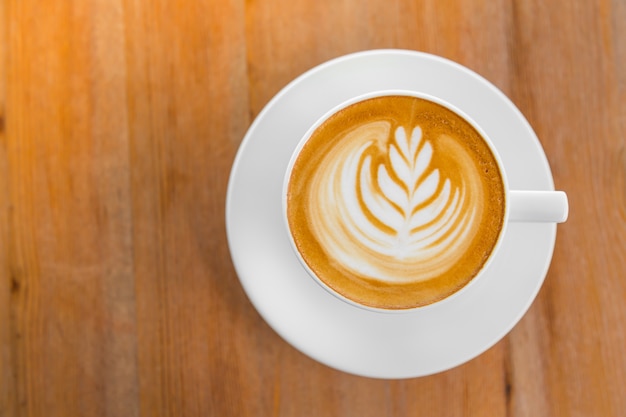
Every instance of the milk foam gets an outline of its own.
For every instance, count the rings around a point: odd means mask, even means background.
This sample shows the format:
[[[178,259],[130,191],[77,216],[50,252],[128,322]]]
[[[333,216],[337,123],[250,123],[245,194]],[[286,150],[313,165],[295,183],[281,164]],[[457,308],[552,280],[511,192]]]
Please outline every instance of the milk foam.
[[[391,122],[378,120],[366,123],[348,132],[323,159],[322,164],[315,172],[309,191],[307,211],[312,231],[323,250],[345,269],[361,276],[388,283],[405,283],[425,281],[437,276],[460,258],[471,243],[476,231],[476,217],[482,201],[482,187],[479,179],[473,180],[477,175],[475,165],[465,149],[452,140],[444,150],[457,162],[451,165],[438,163],[433,145],[426,138],[420,126],[392,128]]]

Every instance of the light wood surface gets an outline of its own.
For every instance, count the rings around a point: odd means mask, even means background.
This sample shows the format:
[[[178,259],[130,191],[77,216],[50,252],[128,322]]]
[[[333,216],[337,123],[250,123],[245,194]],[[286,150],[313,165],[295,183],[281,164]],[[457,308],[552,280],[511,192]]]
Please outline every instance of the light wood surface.
[[[626,19],[626,1],[341,0],[337,1],[287,0],[54,0],[0,0],[0,417],[137,416],[625,416],[626,402]],[[553,262],[541,292],[527,314],[508,336],[481,356],[458,368],[433,376],[402,381],[375,380],[353,376],[326,367],[299,353],[271,330],[248,301],[236,277],[225,240],[224,203],[229,172],[237,147],[253,119],[278,90],[304,71],[328,59],[355,51],[378,48],[406,48],[439,54],[474,69],[502,89],[524,113],[542,141],[558,187],[570,195],[571,219],[559,228]]]

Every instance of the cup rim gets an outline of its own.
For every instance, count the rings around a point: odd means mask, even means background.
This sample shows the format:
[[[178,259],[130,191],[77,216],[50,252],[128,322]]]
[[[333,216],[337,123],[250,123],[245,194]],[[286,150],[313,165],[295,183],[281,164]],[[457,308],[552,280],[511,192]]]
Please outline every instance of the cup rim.
[[[330,294],[352,306],[371,312],[389,314],[405,314],[417,311],[423,311],[453,302],[470,287],[475,285],[485,273],[499,251],[508,227],[510,207],[509,201],[510,189],[505,169],[501,158],[491,139],[477,122],[456,106],[436,96],[418,91],[405,89],[385,89],[373,91],[355,96],[340,103],[326,112],[315,121],[301,138],[291,154],[283,179],[281,198],[282,198],[282,217],[287,233],[290,245],[292,250],[307,273],[314,281]],[[369,99],[390,96],[404,96],[424,99],[440,105],[455,113],[471,125],[479,134],[490,150],[497,164],[503,184],[504,193],[504,213],[501,228],[495,243],[487,259],[478,272],[468,283],[458,290],[444,298],[425,305],[406,308],[386,308],[371,306],[359,303],[336,291],[323,281],[309,266],[296,246],[288,219],[287,206],[288,189],[294,165],[302,149],[319,126],[336,113],[352,105]]]

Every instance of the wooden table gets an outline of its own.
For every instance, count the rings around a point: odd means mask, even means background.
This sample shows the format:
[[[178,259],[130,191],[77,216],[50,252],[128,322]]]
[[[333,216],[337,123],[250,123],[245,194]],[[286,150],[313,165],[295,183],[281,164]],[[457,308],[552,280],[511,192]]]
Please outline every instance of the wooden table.
[[[0,416],[392,416],[624,416],[626,412],[626,38],[626,1],[347,0],[331,2],[300,0],[229,1],[205,0],[0,0]],[[570,221],[560,226],[552,265],[541,292],[527,314],[508,336],[481,356],[458,368],[429,377],[398,381],[366,379],[333,370],[299,353],[272,331],[250,304],[235,274],[226,243],[224,203],[229,172],[238,146],[254,117],[277,91],[300,73],[328,59],[352,52],[377,48],[403,48],[431,52],[460,62],[492,81],[517,104],[541,138],[558,187],[570,194]]]

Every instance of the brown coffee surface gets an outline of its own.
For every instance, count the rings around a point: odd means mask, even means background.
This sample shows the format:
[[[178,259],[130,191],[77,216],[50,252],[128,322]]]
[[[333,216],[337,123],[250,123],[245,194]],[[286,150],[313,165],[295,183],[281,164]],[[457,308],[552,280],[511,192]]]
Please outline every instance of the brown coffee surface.
[[[396,95],[369,99],[353,104],[334,114],[316,129],[301,150],[291,171],[287,192],[287,217],[294,243],[303,260],[319,279],[343,296],[363,305],[387,309],[404,309],[427,305],[449,296],[468,284],[484,266],[498,240],[503,224],[505,209],[504,185],[496,159],[480,134],[465,119],[443,106],[421,98]]]

